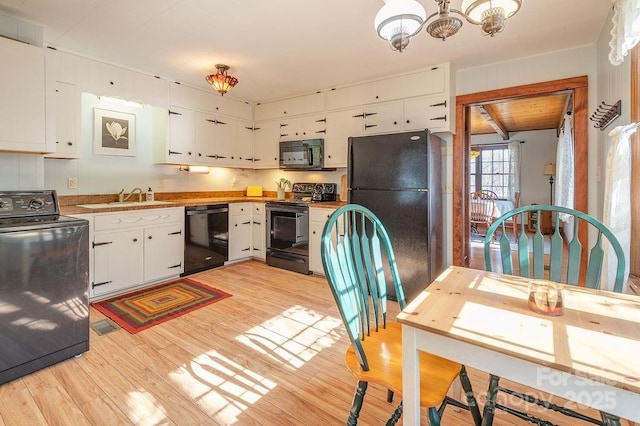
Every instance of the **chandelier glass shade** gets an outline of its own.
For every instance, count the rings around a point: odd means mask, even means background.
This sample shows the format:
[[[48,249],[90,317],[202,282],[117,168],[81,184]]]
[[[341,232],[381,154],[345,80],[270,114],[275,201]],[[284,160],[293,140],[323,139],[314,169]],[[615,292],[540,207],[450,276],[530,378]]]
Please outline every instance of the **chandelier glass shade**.
[[[427,17],[424,7],[415,0],[384,0],[385,4],[376,15],[374,23],[377,32],[380,37],[388,41],[393,50],[402,51],[407,47],[412,37],[426,26],[426,30],[432,37],[444,40],[456,34],[464,22],[458,16],[463,18],[472,24],[480,26],[483,35],[493,35],[503,30],[505,26],[505,21],[514,15],[520,10],[523,0],[463,0],[462,5],[462,11],[450,8],[450,0],[435,0],[438,10]]]
[[[218,72],[214,74],[211,74],[205,77],[206,81],[218,92],[223,95],[233,88],[238,82],[237,78],[230,76],[227,73],[229,66],[221,64],[214,65],[217,68]]]

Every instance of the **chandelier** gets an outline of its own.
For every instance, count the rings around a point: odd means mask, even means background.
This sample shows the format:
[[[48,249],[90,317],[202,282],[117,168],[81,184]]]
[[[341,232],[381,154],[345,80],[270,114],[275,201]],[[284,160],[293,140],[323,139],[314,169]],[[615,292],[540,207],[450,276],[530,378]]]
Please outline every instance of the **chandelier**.
[[[238,82],[237,78],[227,75],[227,71],[229,68],[229,66],[221,64],[214,65],[218,71],[216,74],[211,74],[205,77],[206,81],[218,92],[223,95],[233,88]]]
[[[459,10],[450,8],[450,0],[435,0],[439,9],[428,17],[422,5],[414,0],[384,0],[385,4],[376,15],[375,25],[378,35],[389,42],[392,49],[401,52],[407,47],[411,39],[415,35],[426,25],[426,30],[432,37],[444,40],[456,34],[464,22],[457,15],[466,19],[469,23],[480,26],[483,34],[493,36],[504,29],[505,21],[518,12],[524,0],[463,0],[462,5],[463,12]]]

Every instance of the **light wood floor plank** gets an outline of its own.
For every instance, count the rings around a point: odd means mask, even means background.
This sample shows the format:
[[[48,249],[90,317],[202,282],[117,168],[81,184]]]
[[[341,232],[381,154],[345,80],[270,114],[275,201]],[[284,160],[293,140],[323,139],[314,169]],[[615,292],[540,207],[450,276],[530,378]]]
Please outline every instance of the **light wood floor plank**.
[[[0,426],[77,424],[110,425],[253,425],[270,426],[307,425],[340,425],[345,423],[351,403],[356,382],[344,365],[344,352],[348,344],[338,312],[325,279],[318,276],[306,276],[266,266],[263,262],[250,261],[193,275],[194,279],[229,293],[231,297],[133,335],[121,329],[101,336],[91,331],[91,350],[82,356],[56,365],[22,379],[0,386]],[[386,403],[386,389],[370,385],[360,419],[362,425],[383,425],[401,399],[397,396],[392,404]],[[447,408],[443,420],[445,426],[468,426],[471,422],[468,412]],[[470,369],[469,373],[479,401],[484,402],[487,374]],[[494,424],[498,426],[527,425],[499,412]],[[92,308],[90,314],[92,322],[105,317]],[[550,419],[559,424],[570,424],[565,418],[551,415]],[[392,302],[389,317],[394,319],[399,309]]]

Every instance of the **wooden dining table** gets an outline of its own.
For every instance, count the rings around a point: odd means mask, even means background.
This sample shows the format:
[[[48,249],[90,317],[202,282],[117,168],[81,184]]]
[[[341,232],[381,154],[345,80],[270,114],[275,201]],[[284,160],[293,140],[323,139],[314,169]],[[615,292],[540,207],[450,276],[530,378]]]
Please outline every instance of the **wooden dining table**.
[[[453,266],[447,269],[398,314],[397,320],[402,324],[404,426],[420,425],[419,391],[420,387],[419,352],[425,351],[571,401],[640,423],[640,297],[564,285],[563,299],[564,313],[560,316],[548,316],[534,312],[527,307],[529,279]],[[486,390],[473,389],[477,394]]]

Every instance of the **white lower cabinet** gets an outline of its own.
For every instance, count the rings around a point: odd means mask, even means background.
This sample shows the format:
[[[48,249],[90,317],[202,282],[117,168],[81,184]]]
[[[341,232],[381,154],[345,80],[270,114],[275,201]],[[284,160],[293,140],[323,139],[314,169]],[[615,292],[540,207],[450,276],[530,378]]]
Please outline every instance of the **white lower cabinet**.
[[[92,299],[113,295],[139,286],[177,277],[183,270],[184,234],[184,208],[167,208],[165,209],[150,209],[111,213],[98,213],[93,216],[92,225],[92,260],[90,270],[91,284],[90,295]]]
[[[265,203],[252,203],[252,246],[252,257],[265,260],[266,256],[266,242],[265,219]]]
[[[252,203],[231,203],[229,207],[229,261],[234,261],[251,257],[252,245]]]
[[[144,273],[143,278],[145,282],[154,281],[183,272],[183,259],[184,253],[183,244],[184,240],[183,229],[175,224],[150,227],[144,229]]]
[[[309,267],[312,272],[324,275],[324,271],[321,256],[321,243],[322,233],[327,220],[336,209],[320,208],[309,208]]]

